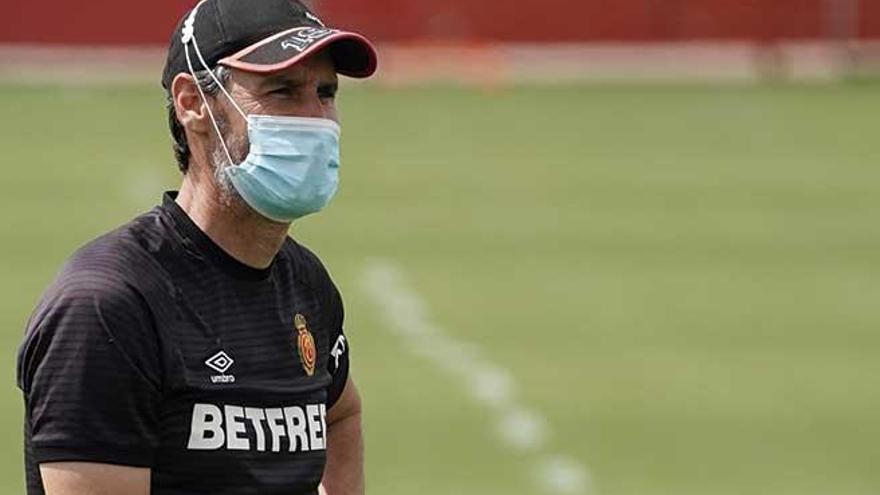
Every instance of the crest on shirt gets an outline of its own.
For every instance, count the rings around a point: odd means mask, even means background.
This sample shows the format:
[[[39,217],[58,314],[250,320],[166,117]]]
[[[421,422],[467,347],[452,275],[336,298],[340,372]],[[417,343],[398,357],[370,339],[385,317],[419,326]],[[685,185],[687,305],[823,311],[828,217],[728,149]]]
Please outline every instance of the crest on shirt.
[[[312,376],[314,374],[316,362],[316,349],[314,339],[307,326],[306,318],[301,314],[297,313],[294,318],[294,325],[297,333],[294,337],[296,341],[298,354],[303,368],[308,376]]]

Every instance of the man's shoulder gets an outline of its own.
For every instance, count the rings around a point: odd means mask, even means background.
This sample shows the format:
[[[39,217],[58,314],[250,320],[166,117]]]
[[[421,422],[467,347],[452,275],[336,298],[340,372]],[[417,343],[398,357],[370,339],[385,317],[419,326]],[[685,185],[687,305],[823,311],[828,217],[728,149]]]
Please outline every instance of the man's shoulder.
[[[44,295],[44,300],[87,293],[91,299],[115,301],[136,294],[141,295],[159,290],[164,284],[164,272],[155,257],[160,245],[161,229],[158,225],[157,210],[152,210],[137,217],[125,224],[90,241],[75,251],[66,261]]]
[[[115,352],[101,353],[108,348],[117,349],[127,362],[142,371],[151,367],[158,350],[158,338],[154,324],[156,302],[162,302],[162,278],[151,266],[150,254],[143,244],[143,238],[135,232],[142,216],[89,242],[74,252],[42,295],[27,323],[24,342],[19,350],[19,383],[23,390],[29,390],[37,368],[55,347],[68,362],[67,366],[84,368],[91,365],[80,358],[92,352],[103,357],[116,356]]]
[[[153,347],[154,333],[145,331],[172,294],[165,274],[151,250],[151,236],[161,232],[158,228],[149,224],[157,221],[155,211],[151,211],[87,243],[72,254],[43,293],[28,320],[26,330],[26,342],[35,342],[30,336],[36,334],[42,335],[44,344],[59,334],[78,340],[112,330],[115,339],[123,345],[130,341],[141,347]],[[26,351],[30,346],[26,345],[21,350]]]
[[[282,246],[282,250],[285,256],[290,262],[296,272],[304,277],[311,278],[317,277],[329,279],[329,273],[320,259],[312,250],[292,238],[288,236]]]
[[[281,250],[286,258],[290,261],[294,277],[314,290],[322,305],[329,311],[330,325],[340,333],[344,309],[340,292],[321,260],[313,251],[288,236]]]
[[[154,265],[155,252],[159,249],[163,233],[157,218],[158,214],[156,210],[151,210],[112,230],[86,243],[73,253],[62,268],[61,275],[72,276],[86,272],[94,272],[115,280],[128,278],[135,282],[155,274]]]
[[[319,257],[310,249],[299,242],[288,236],[282,247],[282,252],[291,265],[292,270],[295,277],[305,283],[322,293],[326,297],[334,297],[333,294],[338,294],[338,290],[329,272]]]

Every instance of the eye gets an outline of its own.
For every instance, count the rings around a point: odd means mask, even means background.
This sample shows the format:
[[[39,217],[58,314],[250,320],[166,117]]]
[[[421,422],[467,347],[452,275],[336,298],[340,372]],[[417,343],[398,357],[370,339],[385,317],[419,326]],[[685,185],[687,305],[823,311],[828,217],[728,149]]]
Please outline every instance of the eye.
[[[323,100],[331,100],[335,99],[337,91],[336,85],[323,85],[318,87],[318,93],[319,97]]]
[[[283,86],[281,87],[275,88],[268,91],[267,94],[270,95],[284,97],[292,95],[290,87]]]

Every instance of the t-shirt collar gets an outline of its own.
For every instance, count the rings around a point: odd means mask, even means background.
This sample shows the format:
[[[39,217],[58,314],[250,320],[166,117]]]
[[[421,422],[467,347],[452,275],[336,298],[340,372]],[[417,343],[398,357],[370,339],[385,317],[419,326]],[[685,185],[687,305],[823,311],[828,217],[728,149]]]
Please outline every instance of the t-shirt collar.
[[[168,213],[176,230],[197,252],[209,258],[220,268],[236,278],[259,281],[268,279],[271,275],[277,260],[277,255],[268,268],[261,269],[252,267],[243,263],[228,253],[211,239],[206,233],[201,230],[175,200],[177,196],[178,191],[166,191],[163,196],[161,208]]]

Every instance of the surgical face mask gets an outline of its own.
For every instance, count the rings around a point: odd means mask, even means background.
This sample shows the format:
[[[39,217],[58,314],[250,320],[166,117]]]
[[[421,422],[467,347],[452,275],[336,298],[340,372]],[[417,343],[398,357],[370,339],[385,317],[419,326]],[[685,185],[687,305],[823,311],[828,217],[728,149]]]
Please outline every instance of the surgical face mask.
[[[247,124],[250,149],[246,158],[240,164],[226,167],[224,171],[235,189],[252,208],[266,217],[281,222],[288,222],[323,209],[337,192],[339,178],[339,125],[328,119],[258,115],[249,115]]]
[[[339,143],[340,129],[337,123],[329,119],[317,118],[245,114],[210,69],[210,76],[246,121],[250,146],[248,154],[241,163],[235,164],[201,87],[197,85],[223,149],[231,165],[223,169],[232,185],[245,202],[261,215],[279,222],[289,222],[320,210],[328,204],[337,191],[339,179]],[[184,45],[191,74],[195,76],[189,56],[188,45]],[[196,53],[206,67],[197,45],[193,44]]]

